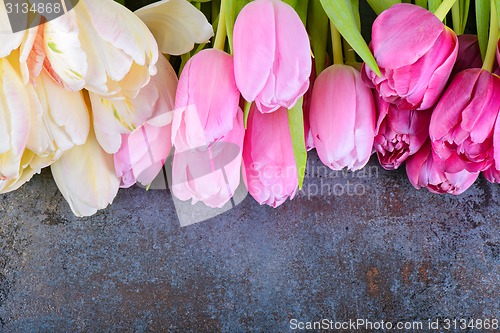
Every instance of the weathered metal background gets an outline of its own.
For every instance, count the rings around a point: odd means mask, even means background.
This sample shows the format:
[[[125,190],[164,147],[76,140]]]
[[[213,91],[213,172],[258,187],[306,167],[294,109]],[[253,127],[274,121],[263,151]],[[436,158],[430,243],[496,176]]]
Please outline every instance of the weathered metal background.
[[[500,318],[500,262],[499,187],[481,179],[466,193],[458,197],[432,195],[425,190],[415,191],[406,179],[404,171],[386,172],[371,161],[368,172],[352,174],[325,173],[316,156],[312,153],[304,189],[294,200],[277,209],[261,206],[249,197],[238,207],[208,221],[183,228],[179,226],[169,191],[121,190],[113,205],[91,218],[75,219],[53,182],[49,172],[45,172],[14,193],[0,196],[0,332],[197,332],[290,331],[290,319],[309,321],[325,318],[340,320],[363,318],[374,320],[424,320],[436,318]],[[348,182],[358,186],[358,195],[339,194],[341,187],[347,189]],[[315,193],[315,184],[324,191],[337,184],[336,193]]]

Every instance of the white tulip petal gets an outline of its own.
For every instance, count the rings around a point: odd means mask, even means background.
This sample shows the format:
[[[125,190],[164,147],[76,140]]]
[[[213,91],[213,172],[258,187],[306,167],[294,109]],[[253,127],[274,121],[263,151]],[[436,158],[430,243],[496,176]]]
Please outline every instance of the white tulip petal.
[[[144,21],[156,39],[161,52],[179,56],[192,50],[195,43],[207,43],[214,34],[212,27],[204,15],[186,0],[164,0],[148,5],[134,12],[138,16]]]
[[[113,161],[113,157],[102,150],[95,137],[92,130],[88,137],[87,141],[84,145],[76,146],[62,155],[60,159],[51,165],[52,174],[59,189],[76,216],[89,216],[106,207],[113,201],[118,191],[120,183],[119,179],[115,174]]]

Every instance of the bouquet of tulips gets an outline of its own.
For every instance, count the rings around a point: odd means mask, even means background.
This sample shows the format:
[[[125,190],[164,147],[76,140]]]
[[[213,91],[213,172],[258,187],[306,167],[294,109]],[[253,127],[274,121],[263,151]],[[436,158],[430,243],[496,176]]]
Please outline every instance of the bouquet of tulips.
[[[23,15],[4,0],[0,0],[0,193],[13,192],[49,165],[57,185],[76,216],[89,216],[111,204],[118,191],[139,182],[147,187],[170,160],[169,176],[173,195],[183,201],[202,202],[210,207],[222,207],[231,199],[242,180],[255,201],[275,207],[292,198],[303,183],[309,149],[315,149],[323,164],[334,170],[363,168],[375,152],[383,169],[394,170],[405,164],[409,180],[417,189],[424,187],[434,193],[460,194],[473,184],[481,172],[489,182],[500,182],[500,121],[499,32],[500,0],[475,0],[477,35],[464,35],[471,8],[469,0],[416,0],[414,4],[397,0],[366,0],[378,16],[373,23],[369,44],[362,36],[358,0],[165,0],[149,4],[133,12],[114,0],[77,0],[60,15],[46,15],[39,5],[32,15]]]

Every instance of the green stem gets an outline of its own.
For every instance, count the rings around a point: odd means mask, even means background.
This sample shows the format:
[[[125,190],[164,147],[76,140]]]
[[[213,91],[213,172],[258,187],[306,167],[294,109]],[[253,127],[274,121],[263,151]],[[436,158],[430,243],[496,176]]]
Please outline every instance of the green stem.
[[[344,38],[343,41],[343,48],[344,50],[346,63],[354,63],[358,60],[356,60],[356,55],[354,50]]]
[[[456,0],[444,0],[438,8],[434,13],[438,18],[441,21],[443,21],[450,10],[454,4],[455,4]]]
[[[247,128],[248,118],[250,110],[252,103],[247,101],[245,101],[244,108],[244,126],[245,130]]]
[[[343,55],[342,40],[341,36],[339,32],[332,21],[330,21],[332,44],[333,56],[334,64],[344,64],[343,59]]]
[[[488,45],[482,69],[492,72],[498,40],[499,34],[499,25],[495,0],[490,0],[491,4],[490,19],[490,27]]]
[[[225,14],[226,2],[228,0],[222,0],[221,3],[220,9],[219,18],[217,29],[216,36],[214,44],[214,49],[218,49],[224,51],[225,43],[227,35],[226,24],[226,12]]]
[[[461,22],[460,3],[461,2],[456,2],[453,6],[451,10],[452,10],[452,17],[453,29],[457,35],[461,35],[463,32]]]

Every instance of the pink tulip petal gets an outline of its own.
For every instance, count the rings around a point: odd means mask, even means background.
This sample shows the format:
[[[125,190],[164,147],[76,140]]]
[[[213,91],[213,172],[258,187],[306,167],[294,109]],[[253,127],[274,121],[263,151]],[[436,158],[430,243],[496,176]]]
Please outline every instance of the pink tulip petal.
[[[429,51],[444,29],[443,25],[434,14],[421,7],[409,4],[396,4],[379,15],[373,24],[372,37],[372,46],[375,57],[379,66],[386,68],[397,68],[414,63],[424,54]]]

